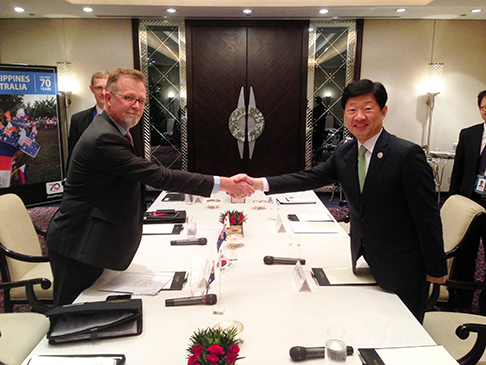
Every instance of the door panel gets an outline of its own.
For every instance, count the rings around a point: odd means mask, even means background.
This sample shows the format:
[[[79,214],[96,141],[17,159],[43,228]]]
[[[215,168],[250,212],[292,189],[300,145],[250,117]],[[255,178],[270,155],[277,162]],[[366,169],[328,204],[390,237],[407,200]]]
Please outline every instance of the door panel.
[[[247,26],[190,26],[191,37],[188,58],[188,120],[189,170],[211,174],[230,175],[241,172],[246,172],[254,176],[271,175],[300,170],[304,167],[305,148],[304,144],[305,112],[306,59],[303,33],[306,26]],[[240,158],[236,139],[231,134],[228,127],[228,121],[231,114],[237,107],[241,86],[245,91],[245,103],[248,104],[250,87],[253,87],[257,107],[262,113],[265,119],[265,127],[261,136],[256,140],[253,158],[249,160],[248,145],[245,144],[244,159]]]
[[[211,174],[231,175],[245,169],[244,160],[240,159],[235,140],[228,128],[228,118],[232,111],[236,108],[240,89],[246,82],[246,29],[230,27],[226,28],[220,27],[214,28],[198,27],[193,29],[192,36],[192,81],[193,111],[192,116],[188,115],[190,123],[189,129],[194,135],[189,134],[190,147],[192,144],[192,161],[193,171]]]
[[[253,157],[248,163],[247,173],[252,176],[265,176],[297,171],[303,168],[305,146],[301,143],[304,132],[305,109],[302,104],[305,99],[305,91],[302,87],[304,82],[302,73],[303,53],[303,27],[253,27],[248,29],[248,86],[253,88],[257,107],[262,113],[265,119],[265,128],[262,134],[256,141]]]

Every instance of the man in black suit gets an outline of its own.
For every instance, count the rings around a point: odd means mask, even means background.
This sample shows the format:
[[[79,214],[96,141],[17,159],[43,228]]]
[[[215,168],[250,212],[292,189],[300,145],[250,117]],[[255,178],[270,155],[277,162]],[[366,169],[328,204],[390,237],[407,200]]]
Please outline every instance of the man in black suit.
[[[446,261],[443,246],[442,229],[431,167],[427,163],[424,152],[420,146],[396,137],[383,129],[383,121],[387,113],[387,93],[382,84],[365,79],[348,84],[343,93],[342,102],[347,128],[357,138],[340,146],[328,160],[309,170],[267,178],[250,178],[243,175],[236,177],[235,181],[245,180],[254,185],[255,189],[278,193],[314,189],[336,182],[341,184],[349,206],[351,223],[351,254],[354,269],[359,256],[364,256],[376,281],[383,289],[396,293],[421,323],[422,323],[430,282],[444,283],[447,272]],[[361,192],[358,163],[358,151],[364,146],[361,160],[363,185]]]
[[[143,113],[146,93],[145,78],[141,72],[130,69],[117,69],[110,75],[106,87],[105,111],[96,117],[80,138],[74,149],[64,188],[63,200],[50,225],[46,240],[54,281],[54,305],[70,304],[85,289],[92,285],[105,269],[124,270],[129,266],[138,248],[142,233],[142,222],[145,206],[143,188],[147,185],[166,190],[206,196],[221,190],[238,197],[250,196],[255,190],[247,183],[237,184],[230,178],[211,176],[164,168],[136,155],[129,130],[137,124]]]
[[[89,86],[91,91],[94,95],[97,104],[91,108],[84,110],[73,115],[71,118],[70,128],[68,138],[68,163],[70,159],[75,145],[83,133],[97,115],[102,113],[105,101],[105,90],[107,81],[109,76],[109,72],[101,70],[103,71],[98,71],[92,75],[91,82]]]
[[[478,94],[477,101],[480,114],[484,122],[461,130],[455,156],[449,192],[450,195],[459,194],[469,198],[486,208],[486,191],[484,191],[484,184],[485,166],[480,166],[480,157],[483,153],[486,154],[485,145],[486,147],[486,131],[485,127],[486,117],[486,89]]]

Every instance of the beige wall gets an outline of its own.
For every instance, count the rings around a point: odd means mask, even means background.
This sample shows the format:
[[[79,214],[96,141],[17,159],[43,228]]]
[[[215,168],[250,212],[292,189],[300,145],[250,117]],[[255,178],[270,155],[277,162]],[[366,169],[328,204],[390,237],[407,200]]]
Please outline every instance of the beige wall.
[[[482,122],[477,105],[477,94],[486,88],[486,72],[484,68],[486,57],[486,48],[483,43],[486,38],[486,21],[438,20],[370,20],[364,22],[364,32],[361,77],[384,83],[389,93],[389,111],[384,123],[385,128],[392,133],[421,145],[423,132],[427,117],[426,96],[423,86],[427,76],[429,62],[439,62],[444,64],[442,81],[443,85],[441,93],[436,96],[430,140],[430,150],[437,148],[442,151],[452,150],[453,144],[457,142],[460,130],[465,127]],[[448,182],[453,161],[440,162],[440,171],[444,166],[442,191],[448,190]]]
[[[365,20],[364,25],[362,64],[362,77],[382,82],[389,92],[389,112],[384,125],[392,133],[421,145],[427,116],[426,97],[423,86],[426,79],[429,62],[444,62],[443,90],[436,98],[430,142],[430,149],[438,148],[444,151],[451,150],[462,128],[481,122],[475,98],[479,91],[486,89],[486,73],[484,69],[486,29],[486,21],[444,20]],[[94,99],[88,87],[91,74],[99,69],[113,70],[118,67],[133,67],[131,20],[45,19],[15,20],[4,19],[0,23],[0,63],[22,63],[38,65],[56,65],[56,62],[66,60],[72,63],[73,76],[75,83],[71,113],[85,109],[94,105]],[[445,170],[446,182],[453,162],[449,162]]]
[[[92,74],[101,68],[111,72],[118,67],[133,67],[132,33],[130,20],[52,19],[40,19],[20,20],[1,19],[0,24],[0,63],[23,63],[33,65],[44,65],[55,66],[57,62],[67,61],[72,63],[73,92],[71,108],[71,114],[91,107],[96,103],[88,85]]]

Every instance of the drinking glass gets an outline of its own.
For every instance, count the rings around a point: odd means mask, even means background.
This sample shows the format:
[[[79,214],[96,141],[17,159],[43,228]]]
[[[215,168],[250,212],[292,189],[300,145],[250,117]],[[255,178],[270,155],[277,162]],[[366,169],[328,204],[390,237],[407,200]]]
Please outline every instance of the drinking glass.
[[[297,235],[293,234],[292,233],[289,237],[289,257],[292,258],[300,258],[301,256],[301,237]]]
[[[195,237],[197,232],[197,221],[196,216],[191,216],[188,218],[187,227],[187,236],[190,237]]]
[[[327,330],[327,340],[325,346],[325,364],[330,365],[341,365],[346,362],[347,354],[346,344],[343,340],[345,333],[343,329],[336,327],[332,327]]]

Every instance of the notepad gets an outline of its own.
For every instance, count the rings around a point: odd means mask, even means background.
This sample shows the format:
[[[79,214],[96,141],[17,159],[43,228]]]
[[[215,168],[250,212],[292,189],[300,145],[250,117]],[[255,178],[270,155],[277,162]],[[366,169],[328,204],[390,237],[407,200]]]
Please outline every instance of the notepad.
[[[279,204],[314,204],[316,203],[312,198],[298,197],[279,197],[276,199]]]
[[[174,272],[146,273],[122,272],[103,285],[99,287],[99,291],[104,291],[125,293],[129,293],[137,295],[155,295],[162,290],[181,290],[182,288],[185,277],[185,272]]]
[[[290,225],[294,233],[337,233],[338,231],[333,221],[319,222],[310,222],[290,221]]]
[[[369,348],[359,348],[358,351],[359,356],[365,365],[428,365],[432,364],[451,365],[457,365],[457,361],[447,352],[443,346],[438,346],[433,345],[429,346],[406,347],[388,348],[381,348],[377,349]]]
[[[33,357],[29,360],[28,365],[121,365],[125,364],[125,355],[114,355],[94,354],[92,355],[38,355]]]
[[[361,268],[357,269],[356,275],[351,268],[312,268],[312,275],[318,284],[319,286],[342,285],[376,285],[376,281],[371,274],[369,268]]]
[[[142,234],[145,235],[165,235],[180,234],[183,228],[183,224],[144,224],[143,227]]]

